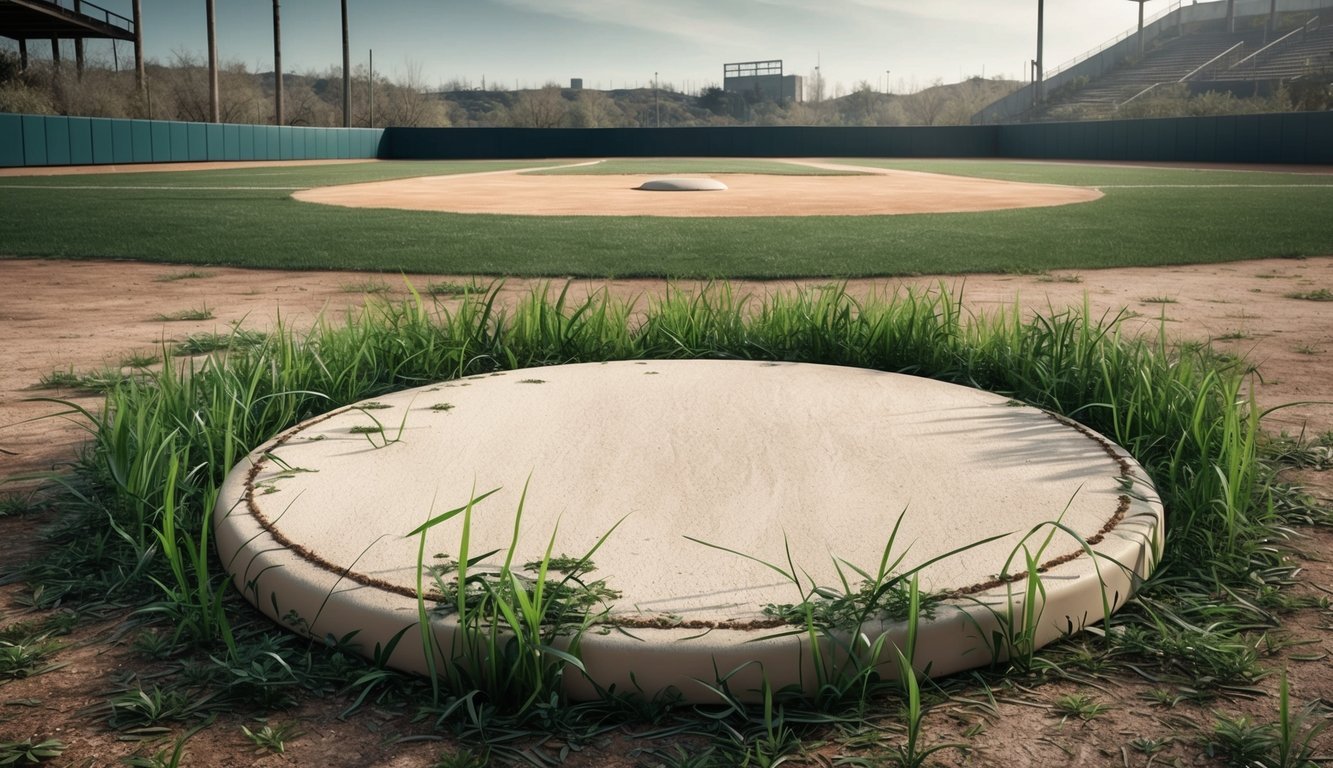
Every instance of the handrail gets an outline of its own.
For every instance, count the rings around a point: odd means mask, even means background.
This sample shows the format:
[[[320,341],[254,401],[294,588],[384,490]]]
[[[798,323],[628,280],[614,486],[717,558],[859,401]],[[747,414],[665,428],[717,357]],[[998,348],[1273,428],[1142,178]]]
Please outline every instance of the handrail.
[[[134,25],[131,19],[109,10],[86,0],[79,0],[76,7],[74,0],[37,0],[40,2],[96,19],[100,15],[103,22],[109,26],[119,27],[129,32],[134,31]],[[92,9],[99,13],[89,13],[87,9]]]
[[[1098,47],[1083,53],[1063,63],[1042,75],[1047,80],[1093,57],[1136,34],[1138,30],[1137,26],[1129,29]],[[1184,0],[1175,0],[1165,9],[1144,20],[1145,29],[1173,12],[1180,9],[1184,3]]]
[[[1145,95],[1159,86],[1166,84],[1166,81],[1154,83],[1128,99],[1125,101],[1115,105],[1117,110],[1126,105]]]
[[[1251,60],[1256,58],[1270,49],[1284,42],[1295,35],[1309,33],[1312,23],[1317,30],[1319,17],[1315,16],[1310,19],[1304,24],[1278,39],[1263,47],[1232,65],[1228,69],[1234,69]]]
[[[1197,74],[1203,71],[1225,57],[1229,55],[1238,48],[1244,48],[1244,41],[1235,44],[1222,53],[1197,68],[1178,80],[1178,83],[1186,82]]]

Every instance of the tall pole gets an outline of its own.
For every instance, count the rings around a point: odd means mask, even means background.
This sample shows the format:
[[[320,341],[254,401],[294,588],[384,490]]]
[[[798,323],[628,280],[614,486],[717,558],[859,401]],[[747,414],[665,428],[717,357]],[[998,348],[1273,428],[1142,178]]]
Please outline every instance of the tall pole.
[[[350,74],[350,53],[349,42],[348,9],[347,0],[341,0],[342,36],[343,72],[343,128],[351,127],[351,97]]]
[[[76,73],[80,79],[83,74],[85,58],[84,55],[84,41],[82,37],[76,37],[74,41],[76,64]],[[74,0],[74,9],[75,13],[82,13],[81,0]]]
[[[275,89],[275,124],[280,126],[284,124],[283,73],[281,42],[281,25],[280,0],[273,0],[273,22]]]
[[[1139,0],[1138,25],[1138,30],[1137,34],[1138,40],[1138,54],[1141,59],[1144,52],[1144,37],[1143,33],[1144,29],[1144,0]]]
[[[1271,36],[1275,33],[1276,27],[1276,6],[1277,0],[1270,0],[1270,11],[1266,31],[1269,36]]]
[[[1034,78],[1035,84],[1035,103],[1041,103],[1044,99],[1043,89],[1044,83],[1043,51],[1044,47],[1044,0],[1038,0],[1037,50]]]
[[[658,73],[654,72],[654,103],[656,119],[655,120],[656,127],[660,127],[660,107],[658,97]]]
[[[369,71],[368,94],[369,110],[368,127],[374,128],[374,79],[373,56],[373,49],[369,49]]]
[[[137,87],[142,95],[146,94],[146,74],[143,50],[142,18],[141,0],[133,0],[132,12],[134,27],[134,51],[136,78]]]
[[[1227,0],[1226,29],[1228,33],[1235,33],[1235,0]]]
[[[21,37],[19,40],[20,66],[20,71],[26,71],[29,66],[29,60],[27,43],[27,39]]]
[[[210,106],[210,122],[215,123],[220,122],[220,108],[218,70],[218,59],[216,41],[216,25],[215,0],[206,0],[207,29]]]

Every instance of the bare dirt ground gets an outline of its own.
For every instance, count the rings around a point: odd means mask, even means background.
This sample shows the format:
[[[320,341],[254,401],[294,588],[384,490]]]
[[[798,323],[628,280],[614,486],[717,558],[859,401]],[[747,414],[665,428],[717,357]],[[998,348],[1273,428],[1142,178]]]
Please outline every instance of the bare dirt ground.
[[[297,192],[292,197],[302,201],[350,207],[392,208],[412,210],[529,215],[612,215],[686,217],[709,216],[843,216],[982,211],[1051,206],[1093,201],[1103,194],[1092,188],[1014,182],[793,160],[787,162],[830,170],[855,171],[864,175],[849,176],[726,174],[672,174],[674,178],[712,177],[728,185],[725,194],[702,192],[647,192],[637,188],[657,175],[546,175],[512,171],[404,179],[318,188]]]
[[[263,330],[278,317],[297,328],[363,303],[368,291],[388,298],[407,296],[401,279],[357,273],[262,271],[210,267],[187,279],[183,267],[136,263],[0,260],[0,479],[56,468],[74,456],[85,434],[82,425],[62,418],[31,420],[60,409],[28,398],[56,395],[95,409],[100,399],[76,392],[33,388],[54,371],[85,371],[120,364],[130,352],[159,353],[164,342],[198,332],[229,330],[232,323]],[[1288,297],[1333,287],[1333,256],[1319,258],[1163,268],[1133,268],[1045,274],[855,280],[847,288],[857,294],[908,287],[959,290],[974,312],[1021,305],[1031,311],[1088,304],[1094,314],[1132,312],[1126,331],[1154,333],[1163,325],[1172,339],[1206,341],[1258,364],[1255,392],[1262,407],[1301,401],[1266,418],[1268,432],[1319,435],[1333,428],[1333,304]],[[1170,709],[1151,707],[1138,696],[1153,686],[1135,675],[1116,673],[1090,687],[1064,683],[1008,691],[989,712],[953,703],[936,710],[927,722],[928,740],[967,740],[971,754],[940,753],[941,763],[975,765],[1147,765],[1150,757],[1131,745],[1136,738],[1169,739],[1152,764],[1207,764],[1190,723],[1207,731],[1221,712],[1273,720],[1277,707],[1274,697],[1222,698],[1203,705],[1184,703]],[[105,727],[94,709],[128,672],[150,677],[156,667],[116,635],[127,615],[78,625],[54,660],[60,668],[27,679],[0,682],[0,742],[34,737],[62,739],[69,747],[53,765],[101,766],[171,746],[169,741],[127,742]],[[428,766],[458,748],[425,725],[373,708],[342,721],[346,699],[327,696],[272,715],[270,722],[297,724],[284,754],[258,753],[239,727],[259,725],[246,712],[223,716],[189,740],[187,766],[273,765]],[[1265,657],[1266,667],[1290,670],[1295,701],[1333,703],[1333,612],[1312,607],[1289,615],[1279,635],[1307,643]],[[569,765],[653,765],[635,749],[671,749],[671,742],[635,740],[628,731],[614,733],[570,757]],[[0,571],[41,553],[36,533],[51,514],[0,517]],[[1333,587],[1333,533],[1309,530],[1299,545],[1309,557],[1297,594],[1328,595]],[[643,302],[667,289],[664,280],[575,281],[573,295],[604,289]],[[1053,701],[1068,693],[1087,694],[1110,709],[1087,721],[1053,715]],[[23,606],[23,584],[0,586],[0,626],[37,616]],[[811,741],[795,764],[829,765],[843,747]],[[1331,473],[1307,472],[1297,477],[1327,503],[1333,496]],[[737,283],[739,291],[759,294],[793,288],[797,281]],[[216,317],[205,321],[164,321],[155,317],[205,307]],[[510,279],[501,288],[504,303],[529,291],[538,281]],[[873,758],[901,738],[881,732],[882,741],[859,754]],[[408,276],[419,287],[438,281],[471,282],[470,277]],[[1269,693],[1277,689],[1276,674],[1262,684]]]

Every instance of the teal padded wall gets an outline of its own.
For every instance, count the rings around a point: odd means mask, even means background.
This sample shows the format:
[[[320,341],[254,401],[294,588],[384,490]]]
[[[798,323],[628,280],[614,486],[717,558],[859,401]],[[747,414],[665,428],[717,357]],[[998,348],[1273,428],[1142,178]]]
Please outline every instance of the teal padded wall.
[[[48,117],[45,124],[47,165],[70,165],[68,117]]]
[[[45,117],[23,116],[22,120],[23,128],[23,152],[25,165],[47,165],[47,159]]]
[[[227,161],[235,161],[240,160],[240,134],[241,126],[228,124],[223,126],[224,143],[223,144],[223,159]]]
[[[223,161],[225,157],[224,125],[218,124],[206,125],[207,139],[207,159],[210,161]]]
[[[91,118],[77,117],[68,118],[69,132],[70,162],[75,165],[88,165],[93,163]]]
[[[260,125],[214,124],[124,119],[0,114],[0,167],[82,164],[118,164],[205,161],[277,160],[347,157],[377,157],[383,130],[264,126]]]
[[[91,122],[93,153],[93,163],[98,164],[109,164],[114,162],[113,133],[110,119],[102,118],[92,118]]]
[[[152,151],[153,162],[169,162],[171,158],[171,132],[169,123],[154,121],[151,124]]]
[[[207,125],[200,123],[188,123],[187,127],[188,133],[188,159],[193,162],[207,161]]]
[[[131,138],[133,159],[134,163],[152,163],[154,159],[152,148],[152,126],[150,121],[142,120],[131,120]]]
[[[0,167],[25,166],[24,153],[23,130],[23,120],[21,116],[13,114],[0,114]]]
[[[175,122],[168,123],[170,130],[171,162],[184,162],[189,160],[189,144],[188,124]]]

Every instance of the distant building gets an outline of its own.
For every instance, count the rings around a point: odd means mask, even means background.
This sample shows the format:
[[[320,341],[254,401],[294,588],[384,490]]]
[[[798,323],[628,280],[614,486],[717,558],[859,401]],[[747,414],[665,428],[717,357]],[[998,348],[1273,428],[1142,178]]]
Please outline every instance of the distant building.
[[[723,90],[732,93],[757,95],[759,99],[781,103],[788,102],[802,102],[804,98],[804,89],[803,80],[800,76],[784,74],[782,60],[759,61],[728,63],[724,64]]]
[[[570,83],[570,88],[573,90],[579,90],[583,89],[583,78],[571,78]]]

